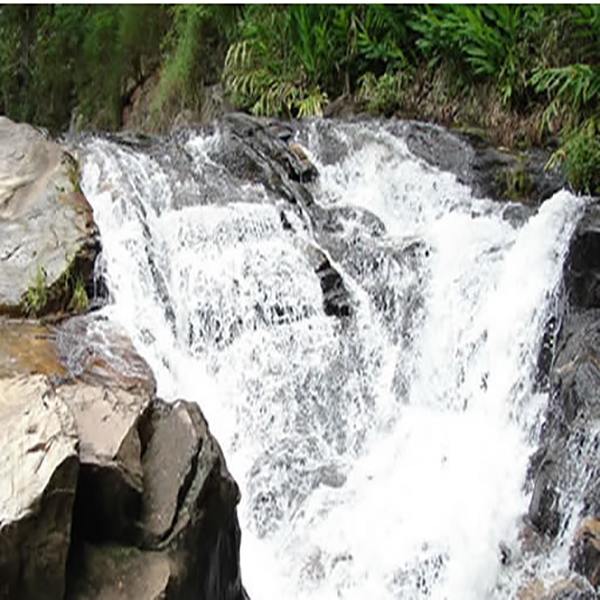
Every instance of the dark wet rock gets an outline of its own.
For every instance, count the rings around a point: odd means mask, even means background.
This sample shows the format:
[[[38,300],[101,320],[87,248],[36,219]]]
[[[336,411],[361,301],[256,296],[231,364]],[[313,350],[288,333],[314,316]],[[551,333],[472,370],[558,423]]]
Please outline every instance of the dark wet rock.
[[[349,316],[351,311],[350,304],[348,300],[348,292],[341,276],[333,267],[327,258],[325,259],[316,270],[318,276],[320,281],[323,294],[323,302],[325,314],[340,317]]]
[[[94,263],[99,250],[99,241],[90,206],[79,190],[77,161],[57,144],[48,140],[32,127],[24,124],[16,124],[4,117],[0,117],[0,312],[14,316],[29,313],[41,314],[79,309],[72,304],[76,285],[83,286],[89,296],[93,291],[93,275]]]
[[[542,447],[532,462],[534,486],[529,512],[530,518],[539,531],[551,535],[557,535],[565,515],[560,512],[561,498],[570,496],[574,489],[583,489],[584,511],[596,511],[600,509],[595,460],[595,449],[600,441],[596,439],[595,427],[600,417],[600,311],[590,310],[583,313],[571,313],[564,316],[556,347],[556,352],[549,378],[550,397],[542,437]]]
[[[330,260],[324,252],[317,246],[297,241],[295,245],[300,246],[319,279],[323,296],[323,309],[328,316],[344,317],[350,316],[352,312],[352,300],[349,292],[340,273],[332,264]]]
[[[544,452],[542,456],[538,458],[540,464],[535,467],[536,473],[534,483],[534,487],[529,507],[528,513],[530,520],[537,532],[548,535],[552,537],[558,534],[560,523],[559,500],[559,494],[557,490],[558,476],[558,466],[556,462],[552,457],[550,452]]]
[[[221,125],[226,136],[244,142],[241,146],[235,143],[231,149],[227,143],[225,160],[229,170],[243,180],[262,183],[265,187],[291,203],[304,207],[309,206],[313,199],[301,184],[309,183],[317,177],[317,171],[297,145],[288,141],[287,136],[282,135],[282,127],[279,122],[266,119],[260,119],[237,113],[231,113],[222,120]]]
[[[574,233],[565,267],[565,283],[569,291],[569,299],[572,306],[577,309],[600,308],[600,207],[597,202],[588,206]]]
[[[0,599],[5,600],[56,600],[64,597],[66,561],[71,538],[72,511],[78,477],[79,464],[75,424],[65,404],[54,393],[45,376],[37,375],[0,379],[0,424],[2,431],[0,438],[0,482]]]
[[[124,598],[134,600],[164,600],[171,597],[169,593],[176,566],[161,552],[143,552],[136,548],[109,544],[100,546],[84,543],[79,547],[77,556],[72,557],[70,568],[79,572],[80,576],[71,585],[65,600],[120,600]]]
[[[568,256],[564,266],[564,300],[561,304],[562,314],[557,314],[558,331],[552,346],[553,354],[548,375],[549,402],[542,431],[540,448],[531,460],[530,473],[533,489],[529,512],[531,523],[538,532],[551,537],[564,534],[568,529],[574,498],[581,500],[581,511],[573,517],[581,520],[573,540],[566,540],[571,546],[571,568],[586,577],[594,588],[600,584],[600,528],[596,519],[600,514],[600,469],[597,463],[597,454],[600,447],[600,435],[597,428],[600,423],[600,308],[598,304],[597,280],[600,221],[600,213],[595,203],[588,206],[572,237]],[[550,597],[555,598],[591,598],[589,590],[572,589],[568,587]]]
[[[514,200],[529,205],[535,206],[547,199],[565,186],[564,177],[557,171],[546,171],[544,167],[548,158],[543,151],[533,150],[523,153],[515,153],[491,147],[481,137],[454,132],[439,126],[429,124],[412,122],[400,122],[389,125],[391,131],[406,137],[407,145],[410,151],[430,164],[442,170],[452,172],[459,181],[472,187],[475,196],[501,200]]]

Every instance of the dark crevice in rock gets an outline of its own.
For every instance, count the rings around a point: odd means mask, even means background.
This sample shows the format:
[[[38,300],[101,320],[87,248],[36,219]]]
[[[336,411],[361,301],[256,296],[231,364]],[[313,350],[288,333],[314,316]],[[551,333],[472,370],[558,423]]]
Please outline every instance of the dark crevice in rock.
[[[325,314],[338,317],[347,317],[351,315],[351,305],[349,299],[349,295],[341,275],[333,268],[329,260],[325,259],[316,270],[320,283],[323,295],[323,303]]]

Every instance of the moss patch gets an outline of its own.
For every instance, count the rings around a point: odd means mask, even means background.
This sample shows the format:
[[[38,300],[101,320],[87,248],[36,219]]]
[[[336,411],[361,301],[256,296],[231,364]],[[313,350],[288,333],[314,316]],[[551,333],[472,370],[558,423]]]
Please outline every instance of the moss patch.
[[[531,177],[527,172],[523,161],[520,159],[514,167],[500,171],[496,178],[496,189],[498,197],[506,200],[519,201],[526,201],[532,194],[534,187],[533,181]]]

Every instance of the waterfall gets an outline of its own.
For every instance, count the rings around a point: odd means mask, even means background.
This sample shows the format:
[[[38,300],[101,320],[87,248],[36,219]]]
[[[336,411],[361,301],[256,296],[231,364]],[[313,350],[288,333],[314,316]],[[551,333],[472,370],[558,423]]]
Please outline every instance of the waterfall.
[[[507,553],[519,557],[518,528],[528,504],[525,476],[529,457],[535,451],[547,398],[535,385],[537,356],[546,324],[555,311],[564,258],[582,203],[567,191],[559,192],[533,212],[521,214],[515,205],[478,198],[452,175],[433,168],[411,153],[402,134],[376,124],[329,124],[313,121],[298,131],[295,141],[318,170],[320,176],[307,185],[315,205],[293,206],[268,186],[239,174],[237,153],[228,150],[229,138],[219,127],[175,139],[176,149],[127,145],[99,137],[81,142],[83,189],[92,206],[102,236],[104,275],[112,300],[103,312],[123,326],[154,371],[161,397],[194,399],[202,407],[241,488],[242,574],[250,596],[257,599],[471,599],[515,597],[522,567],[504,565]],[[346,305],[335,315],[324,304],[322,264],[338,281]]]

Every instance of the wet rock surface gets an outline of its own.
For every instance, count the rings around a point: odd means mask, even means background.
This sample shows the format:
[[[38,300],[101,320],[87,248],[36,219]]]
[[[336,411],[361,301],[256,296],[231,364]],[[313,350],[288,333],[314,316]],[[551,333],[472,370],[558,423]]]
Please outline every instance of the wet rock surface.
[[[600,545],[596,520],[600,513],[600,470],[597,465],[598,427],[600,420],[600,312],[596,298],[598,262],[596,232],[600,226],[600,214],[597,203],[591,201],[572,237],[569,252],[564,268],[564,305],[554,346],[554,355],[548,377],[550,398],[543,428],[540,450],[531,459],[530,474],[533,488],[529,511],[530,521],[538,532],[548,537],[567,536],[566,542],[570,547],[570,568],[584,576],[596,590],[600,583]],[[572,498],[582,498],[579,527],[573,528],[570,522],[570,503]],[[588,593],[565,590],[555,597],[581,598],[596,597]]]
[[[535,206],[550,197],[565,186],[565,180],[558,171],[548,171],[544,169],[548,157],[542,150],[531,150],[523,153],[511,152],[489,146],[482,138],[472,134],[457,133],[435,125],[412,122],[405,122],[392,126],[392,130],[407,136],[407,145],[410,151],[430,164],[442,170],[451,172],[462,182],[472,187],[474,195],[500,200],[514,200],[522,202],[526,205]]]

